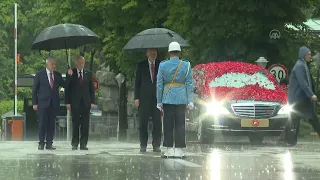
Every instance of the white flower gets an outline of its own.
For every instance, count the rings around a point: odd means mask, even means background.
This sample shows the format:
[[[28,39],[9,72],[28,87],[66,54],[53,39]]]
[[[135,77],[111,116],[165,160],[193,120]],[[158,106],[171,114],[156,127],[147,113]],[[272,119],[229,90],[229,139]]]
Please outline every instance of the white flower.
[[[257,84],[261,87],[268,89],[275,90],[276,88],[274,84],[268,79],[268,77],[263,74],[259,73],[256,73],[252,75],[249,75],[245,73],[227,73],[219,77],[215,78],[214,80],[210,82],[209,86],[212,87],[220,87],[222,86],[240,88],[249,85],[253,85]]]

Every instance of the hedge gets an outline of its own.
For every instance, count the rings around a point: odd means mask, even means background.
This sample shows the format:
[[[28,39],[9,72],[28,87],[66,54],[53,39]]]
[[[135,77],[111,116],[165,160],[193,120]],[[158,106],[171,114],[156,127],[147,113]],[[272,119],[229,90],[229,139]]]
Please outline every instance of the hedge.
[[[13,100],[2,100],[4,101],[0,101],[0,116],[4,115],[6,113],[14,110],[13,107],[14,109],[14,104]],[[20,100],[20,102],[19,100],[17,104],[18,106],[18,113],[23,113],[23,106],[24,102]],[[0,126],[2,126],[2,118],[0,118]]]

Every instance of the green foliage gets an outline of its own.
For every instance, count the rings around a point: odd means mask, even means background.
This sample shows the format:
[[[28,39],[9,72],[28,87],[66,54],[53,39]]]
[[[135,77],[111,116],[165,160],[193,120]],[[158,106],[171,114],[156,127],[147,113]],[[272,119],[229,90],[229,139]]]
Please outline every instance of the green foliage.
[[[1,65],[0,74],[0,100],[10,99],[14,98],[14,43],[13,30],[14,20],[13,16],[14,12],[14,3],[18,3],[18,53],[21,54],[21,58],[22,64],[18,65],[18,76],[26,74],[34,74],[45,67],[44,58],[50,54],[44,51],[40,52],[35,50],[31,50],[32,43],[39,33],[47,27],[51,26],[56,24],[53,17],[56,11],[57,5],[52,10],[49,1],[44,1],[32,0],[26,1],[20,0],[16,1],[8,0],[2,0],[0,3],[0,11],[1,9],[0,22],[1,27],[0,34],[0,41],[1,45],[0,50],[0,67]],[[67,55],[65,50],[60,50],[53,53],[57,58],[57,70],[64,74],[67,70]],[[31,97],[31,88],[19,88],[18,93],[18,98],[22,99],[26,97]],[[81,49],[71,50],[71,55],[72,61],[79,54]],[[96,55],[93,60],[93,66],[96,70],[100,63]],[[95,12],[93,11],[87,11],[85,8],[80,11],[73,11],[78,12],[84,15],[86,11],[88,16]],[[91,58],[90,53],[85,53],[86,60]],[[78,20],[74,17],[80,17],[76,15],[73,17],[68,17],[66,18]],[[61,1],[59,3],[67,3],[70,1]],[[96,21],[91,21],[86,19],[87,22],[94,22]],[[85,20],[82,15],[81,19]],[[88,62],[87,67],[89,66],[90,62]],[[67,15],[71,13],[64,13]]]
[[[313,129],[309,122],[308,122],[304,120],[302,120],[300,124],[300,128],[299,137],[306,137],[310,136],[310,135],[313,130]]]
[[[4,115],[6,113],[14,110],[14,105],[13,100],[10,101],[8,100],[4,101],[1,101],[0,104],[0,116]],[[17,106],[18,104],[18,113],[22,113],[23,111],[23,101],[18,101]]]
[[[101,42],[72,50],[71,55],[72,60],[84,50],[87,61],[87,67],[89,67],[91,57],[93,57],[93,72],[100,66],[110,66],[115,73],[122,72],[131,80],[134,76],[136,62],[145,58],[145,52],[129,53],[123,51],[124,46],[130,38],[145,29],[157,27],[164,27],[175,31],[187,40],[191,46],[183,51],[183,58],[190,60],[193,65],[210,61],[237,60],[252,62],[261,56],[266,57],[271,63],[281,63],[290,68],[296,59],[298,48],[303,45],[307,45],[314,50],[319,50],[319,39],[302,25],[309,17],[318,16],[318,0],[270,1],[243,1],[237,0],[230,2],[219,0],[213,1],[205,0],[201,1],[185,0],[166,0],[162,1],[148,0],[144,1],[138,0],[88,0],[84,1],[72,0],[32,0],[26,1],[18,0],[19,7],[18,32],[19,38],[18,50],[22,57],[23,64],[19,65],[19,75],[34,73],[44,67],[44,60],[48,52],[30,51],[33,40],[46,27],[62,23],[70,23],[81,24],[88,27],[101,37]],[[0,74],[0,99],[13,98],[13,55],[14,49],[12,29],[13,25],[13,0],[2,0],[0,4],[0,24],[3,28],[0,32],[1,53],[0,62],[1,67]],[[67,56],[65,50],[53,51],[58,60],[56,69],[64,74],[67,64]],[[269,39],[269,32],[274,29],[281,31],[281,38],[274,40]],[[18,97],[30,96],[30,90],[21,90]],[[288,24],[300,27],[299,31],[288,28]],[[164,52],[160,57],[164,59]]]
[[[0,117],[2,116],[6,113],[12,111],[13,113],[14,109],[14,105],[13,100],[9,101],[9,100],[5,101],[1,101],[0,104]],[[17,104],[18,107],[17,108],[18,113],[22,113],[23,111],[23,101],[18,101]],[[0,118],[0,131],[2,127],[2,118]]]
[[[173,30],[180,34],[189,41],[191,47],[184,52],[184,57],[192,61],[193,64],[211,61],[219,61],[228,59],[252,62],[261,56],[265,57],[272,63],[282,63],[288,66],[291,66],[296,57],[298,47],[307,43],[304,36],[307,31],[293,31],[285,26],[288,24],[300,25],[316,11],[317,2],[313,0],[305,1],[296,0],[293,2],[271,1],[259,1],[255,2],[247,1],[238,1],[228,2],[221,0],[215,1],[203,0],[205,1],[175,0],[158,1],[120,0],[116,1],[106,0],[97,0],[77,1],[77,3],[73,0],[55,0],[51,1],[41,0],[36,2],[34,14],[41,17],[49,18],[52,24],[65,23],[75,23],[82,24],[88,27],[98,34],[103,40],[102,44],[95,44],[92,49],[99,49],[104,55],[99,62],[109,66],[115,71],[120,71],[124,73],[129,77],[133,76],[136,62],[144,57],[144,53],[137,54],[125,53],[121,50],[128,40],[141,31],[148,28],[159,27],[165,27]],[[274,40],[270,40],[269,32],[274,29],[281,31],[281,39]]]
[[[170,14],[166,23],[167,26],[187,37],[192,46],[189,59],[195,62],[219,61],[229,59],[246,61],[251,62],[255,61],[258,57],[263,56],[267,58],[272,63],[284,62],[293,58],[296,60],[297,48],[303,44],[292,43],[295,33],[290,33],[285,26],[288,23],[299,25],[306,21],[306,16],[302,13],[302,8],[307,8],[311,5],[306,1],[295,1],[295,3],[279,1],[255,1],[254,3],[249,1],[237,1],[227,2],[222,0],[214,1],[202,1],[181,0],[170,3]],[[281,31],[281,38],[276,40],[270,40],[269,32],[274,29]]]

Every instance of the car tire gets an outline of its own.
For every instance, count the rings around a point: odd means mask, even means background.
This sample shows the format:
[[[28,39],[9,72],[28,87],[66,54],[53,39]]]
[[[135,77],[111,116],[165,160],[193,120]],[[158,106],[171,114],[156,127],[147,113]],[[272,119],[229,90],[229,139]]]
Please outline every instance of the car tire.
[[[261,145],[263,142],[264,137],[262,135],[258,134],[253,134],[249,136],[250,143],[254,145]]]
[[[213,144],[214,142],[214,132],[209,130],[208,131],[206,127],[208,127],[206,122],[204,121],[202,121],[199,125],[198,130],[197,137],[198,135],[198,140],[200,143],[201,144]]]

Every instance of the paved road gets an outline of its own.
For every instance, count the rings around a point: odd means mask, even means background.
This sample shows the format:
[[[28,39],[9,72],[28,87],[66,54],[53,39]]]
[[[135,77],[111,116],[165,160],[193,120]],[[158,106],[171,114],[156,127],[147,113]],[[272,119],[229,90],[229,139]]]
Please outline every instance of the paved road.
[[[59,180],[78,179],[87,180],[154,180],[169,180],[173,179],[188,180],[237,180],[241,179],[248,180],[304,180],[320,179],[320,143],[302,142],[295,147],[290,148],[278,147],[271,143],[263,146],[251,146],[245,142],[241,143],[218,143],[212,147],[195,144],[188,145],[186,159],[161,159],[159,154],[153,153],[151,148],[146,154],[139,154],[138,144],[129,143],[107,142],[90,142],[89,147],[90,151],[72,151],[68,142],[56,142],[55,145],[58,149],[55,151],[38,151],[36,142],[6,142],[0,141],[0,180]]]

